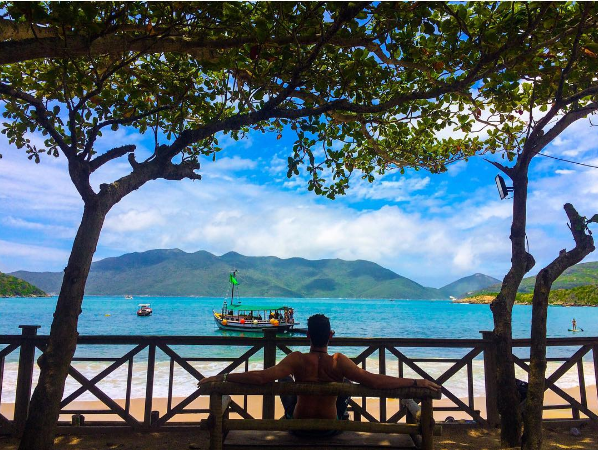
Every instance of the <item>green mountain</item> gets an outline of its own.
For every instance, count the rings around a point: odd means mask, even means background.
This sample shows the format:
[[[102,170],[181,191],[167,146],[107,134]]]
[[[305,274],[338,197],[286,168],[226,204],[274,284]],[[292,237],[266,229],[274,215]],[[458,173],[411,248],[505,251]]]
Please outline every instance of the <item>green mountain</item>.
[[[47,296],[47,294],[35,286],[23,280],[13,276],[2,273],[0,273],[0,297],[40,297]]]
[[[451,296],[456,297],[467,295],[469,293],[483,289],[500,282],[500,280],[490,276],[479,273],[462,278],[439,289],[447,297]]]
[[[338,259],[308,260],[302,258],[250,257],[231,252],[219,257],[205,251],[187,253],[177,249],[170,249],[128,254],[95,262],[92,266],[86,288],[86,295],[114,295],[203,296],[223,297],[228,291],[228,273],[234,269],[238,269],[239,295],[243,297],[372,298],[432,299],[447,298],[439,289],[425,287],[374,263],[362,260],[346,261]],[[48,292],[58,293],[62,279],[62,273],[18,271],[12,274],[35,284]]]
[[[598,262],[590,262],[586,263],[581,263],[571,267],[564,271],[562,275],[553,283],[552,289],[568,289],[580,286],[594,284],[598,284]],[[529,293],[533,292],[535,281],[535,276],[523,278],[518,292],[525,293]],[[499,283],[484,288],[474,294],[488,293],[500,291],[501,284]]]

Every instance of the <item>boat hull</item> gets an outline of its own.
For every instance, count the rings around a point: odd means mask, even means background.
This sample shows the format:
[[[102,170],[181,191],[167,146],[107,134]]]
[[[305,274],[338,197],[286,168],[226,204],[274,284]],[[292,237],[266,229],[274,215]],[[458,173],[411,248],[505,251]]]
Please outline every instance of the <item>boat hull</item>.
[[[295,324],[280,324],[276,326],[268,322],[262,321],[255,324],[252,322],[241,323],[236,321],[232,322],[228,320],[226,325],[222,323],[222,320],[214,312],[214,319],[219,329],[231,331],[262,333],[264,329],[276,329],[277,331],[282,333],[291,331]]]

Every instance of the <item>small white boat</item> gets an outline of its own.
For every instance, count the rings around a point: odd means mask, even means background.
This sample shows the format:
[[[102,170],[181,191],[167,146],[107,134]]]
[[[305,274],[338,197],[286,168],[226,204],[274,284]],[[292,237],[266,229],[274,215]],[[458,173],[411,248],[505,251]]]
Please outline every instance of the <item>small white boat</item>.
[[[133,299],[133,296],[131,295],[125,295],[125,299],[129,299],[127,300]]]

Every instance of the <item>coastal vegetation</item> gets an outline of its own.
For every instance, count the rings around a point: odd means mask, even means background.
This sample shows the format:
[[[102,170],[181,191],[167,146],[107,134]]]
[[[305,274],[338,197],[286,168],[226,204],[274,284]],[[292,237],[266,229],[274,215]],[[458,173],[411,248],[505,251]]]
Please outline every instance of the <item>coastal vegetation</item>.
[[[589,285],[583,285],[572,288],[564,289],[552,289],[548,298],[548,304],[556,306],[598,306],[598,284],[591,284]],[[486,292],[455,300],[455,302],[462,303],[468,303],[487,304],[491,303],[498,294],[498,292]],[[515,304],[526,305],[531,305],[533,301],[533,293],[520,293],[516,294]]]
[[[0,297],[43,297],[48,295],[44,291],[23,280],[13,276],[2,273],[0,273]]]
[[[565,270],[553,283],[553,289],[567,289],[579,286],[594,284],[598,284],[598,262],[589,262],[577,264]],[[532,293],[536,280],[536,276],[524,278],[519,286],[518,293]],[[482,289],[476,290],[472,292],[472,296],[485,294],[490,295],[499,291],[501,284],[492,284]]]
[[[250,257],[231,252],[219,257],[205,251],[189,253],[176,249],[169,249],[127,254],[98,261],[92,264],[85,292],[89,295],[120,295],[131,294],[165,296],[197,296],[222,297],[228,287],[227,274],[234,268],[239,269],[240,295],[246,297],[339,298],[441,299],[462,294],[468,290],[475,289],[494,283],[496,279],[480,274],[460,279],[440,289],[426,287],[367,260],[345,261],[340,259],[310,260],[300,258]],[[62,281],[62,272],[44,272],[40,273],[20,271],[12,274],[44,288],[48,292],[58,292]]]
[[[503,152],[509,161],[518,157],[514,170],[497,164],[516,183],[513,239],[513,268],[494,308],[497,339],[504,343],[498,355],[510,355],[510,306],[523,275],[534,265],[524,247],[527,170],[532,157],[571,123],[594,110],[592,86],[596,67],[589,44],[595,44],[595,4],[556,3],[426,3],[422,2],[332,3],[286,2],[127,3],[3,2],[0,97],[4,102],[4,132],[11,144],[25,150],[32,161],[40,162],[48,155],[66,157],[69,175],[83,202],[83,215],[64,274],[47,347],[39,360],[40,373],[19,450],[50,449],[69,366],[76,347],[77,323],[90,266],[107,213],[124,197],[154,179],[199,180],[200,157],[216,158],[224,134],[236,141],[251,132],[290,133],[297,137],[288,157],[288,178],[304,173],[308,190],[332,199],[348,190],[352,174],[370,181],[390,169],[426,169],[433,173],[444,172],[449,163],[483,152]],[[135,139],[103,152],[96,145],[99,137],[124,128],[130,134],[151,132],[156,146],[147,154],[136,148]],[[501,386],[512,398],[500,402],[504,429],[520,431],[514,376]],[[106,180],[105,164],[126,158],[131,170],[115,181]],[[531,112],[555,98],[555,106],[537,123]],[[473,126],[478,119],[490,128],[483,143]],[[529,112],[530,134],[518,118],[520,108]],[[43,134],[43,146],[28,137],[32,131]],[[90,181],[92,176],[106,181],[97,188]],[[438,132],[454,130],[447,139]],[[575,232],[574,215],[567,211]]]

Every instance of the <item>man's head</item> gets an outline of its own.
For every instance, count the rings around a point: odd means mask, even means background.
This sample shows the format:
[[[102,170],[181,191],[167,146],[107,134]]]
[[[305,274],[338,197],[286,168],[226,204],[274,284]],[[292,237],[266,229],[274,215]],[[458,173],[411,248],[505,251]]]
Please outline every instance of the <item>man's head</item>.
[[[327,345],[329,341],[331,334],[331,330],[329,318],[322,314],[315,314],[308,319],[308,337],[310,338],[312,346],[317,347],[323,347]]]

